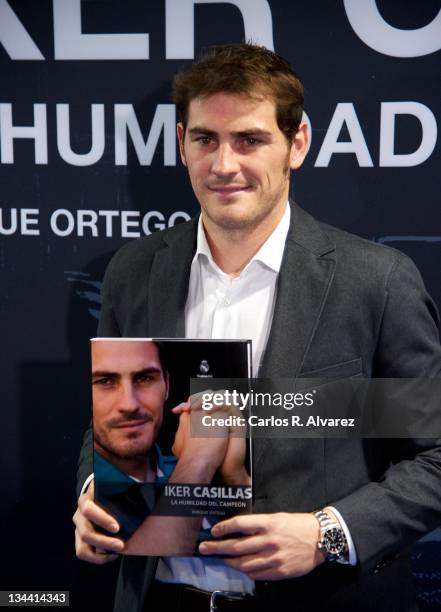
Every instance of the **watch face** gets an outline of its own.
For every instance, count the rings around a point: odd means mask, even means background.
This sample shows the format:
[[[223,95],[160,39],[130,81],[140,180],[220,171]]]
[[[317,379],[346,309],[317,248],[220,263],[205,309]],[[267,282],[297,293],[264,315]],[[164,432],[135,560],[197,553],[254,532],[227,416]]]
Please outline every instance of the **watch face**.
[[[324,533],[323,539],[323,543],[324,547],[328,554],[335,555],[339,555],[345,550],[346,546],[346,540],[343,533],[341,529],[335,528],[331,528]]]

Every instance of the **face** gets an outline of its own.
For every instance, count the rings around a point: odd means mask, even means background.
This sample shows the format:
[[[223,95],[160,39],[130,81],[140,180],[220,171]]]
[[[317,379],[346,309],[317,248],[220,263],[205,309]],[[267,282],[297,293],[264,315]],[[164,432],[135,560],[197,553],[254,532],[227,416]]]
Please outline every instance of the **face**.
[[[228,230],[253,228],[263,224],[275,227],[282,215],[288,198],[290,170],[300,167],[306,154],[308,141],[306,124],[301,124],[299,131],[290,145],[277,125],[275,103],[270,99],[257,98],[227,93],[219,93],[208,97],[194,99],[190,102],[186,131],[180,123],[177,129],[182,161],[188,170],[193,189],[200,204],[206,229],[221,228]]]
[[[157,348],[154,342],[112,341],[94,342],[92,344],[92,384],[94,441],[96,449],[107,459],[114,462],[120,459],[136,459],[147,456],[158,434],[163,419],[163,406],[168,396],[168,379],[162,369]]]

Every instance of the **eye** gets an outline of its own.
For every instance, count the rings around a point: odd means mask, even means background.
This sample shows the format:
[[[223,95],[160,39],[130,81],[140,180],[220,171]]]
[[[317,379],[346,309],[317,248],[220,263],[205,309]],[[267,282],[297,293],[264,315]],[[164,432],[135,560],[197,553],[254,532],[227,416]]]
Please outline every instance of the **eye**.
[[[212,143],[213,142],[213,138],[209,136],[202,136],[197,138],[194,140],[203,146],[206,146]]]
[[[115,379],[111,377],[101,377],[94,380],[93,380],[92,384],[95,385],[105,387],[109,387],[115,383]]]
[[[154,379],[153,375],[149,374],[140,374],[135,377],[135,382],[140,383],[141,383],[149,382]]]
[[[134,376],[133,380],[134,384],[143,385],[148,385],[154,382],[161,379],[161,372],[152,371],[150,372],[140,372]]]
[[[260,143],[260,142],[257,138],[249,136],[250,137],[245,137],[243,140],[243,144],[246,146],[251,147],[256,145]]]

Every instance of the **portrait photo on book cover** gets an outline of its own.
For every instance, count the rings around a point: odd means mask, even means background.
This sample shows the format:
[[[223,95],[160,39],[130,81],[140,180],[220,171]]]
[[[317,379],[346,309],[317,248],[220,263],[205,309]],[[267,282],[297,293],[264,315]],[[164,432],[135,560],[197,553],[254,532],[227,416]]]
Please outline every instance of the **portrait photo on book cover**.
[[[131,338],[92,338],[91,343],[91,372],[95,500],[120,523],[119,537],[126,541],[124,555],[197,555],[200,541],[211,539],[210,531],[213,524],[237,514],[252,512],[251,444],[246,432],[222,423],[232,423],[234,419],[218,418],[219,426],[205,435],[201,422],[205,414],[201,393],[191,393],[191,381],[197,379],[199,389],[214,390],[219,380],[242,379],[247,385],[251,370],[251,341],[228,341]],[[219,417],[233,417],[234,407],[220,405],[213,408]]]

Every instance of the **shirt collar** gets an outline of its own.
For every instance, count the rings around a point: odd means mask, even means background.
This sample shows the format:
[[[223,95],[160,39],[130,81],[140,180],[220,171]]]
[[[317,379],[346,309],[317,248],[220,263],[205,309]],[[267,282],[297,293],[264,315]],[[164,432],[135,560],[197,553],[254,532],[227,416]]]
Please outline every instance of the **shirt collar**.
[[[283,215],[279,223],[256,254],[252,258],[245,269],[249,267],[253,261],[259,261],[277,273],[280,271],[286,239],[289,230],[291,213],[289,202],[288,202]],[[220,270],[214,261],[207,241],[202,221],[202,216],[200,216],[198,221],[197,246],[195,254],[192,263],[196,261],[201,255],[206,257],[212,266],[217,270]]]
[[[94,471],[96,479],[102,483],[112,484],[116,492],[121,492],[127,489],[135,482],[141,484],[146,482],[123,472],[113,464],[106,460],[98,451],[94,450]],[[176,462],[174,457],[163,456],[159,447],[155,442],[154,447],[153,456],[156,468],[156,480],[161,481],[164,477],[168,477],[170,474],[166,464],[172,459],[173,468]]]

